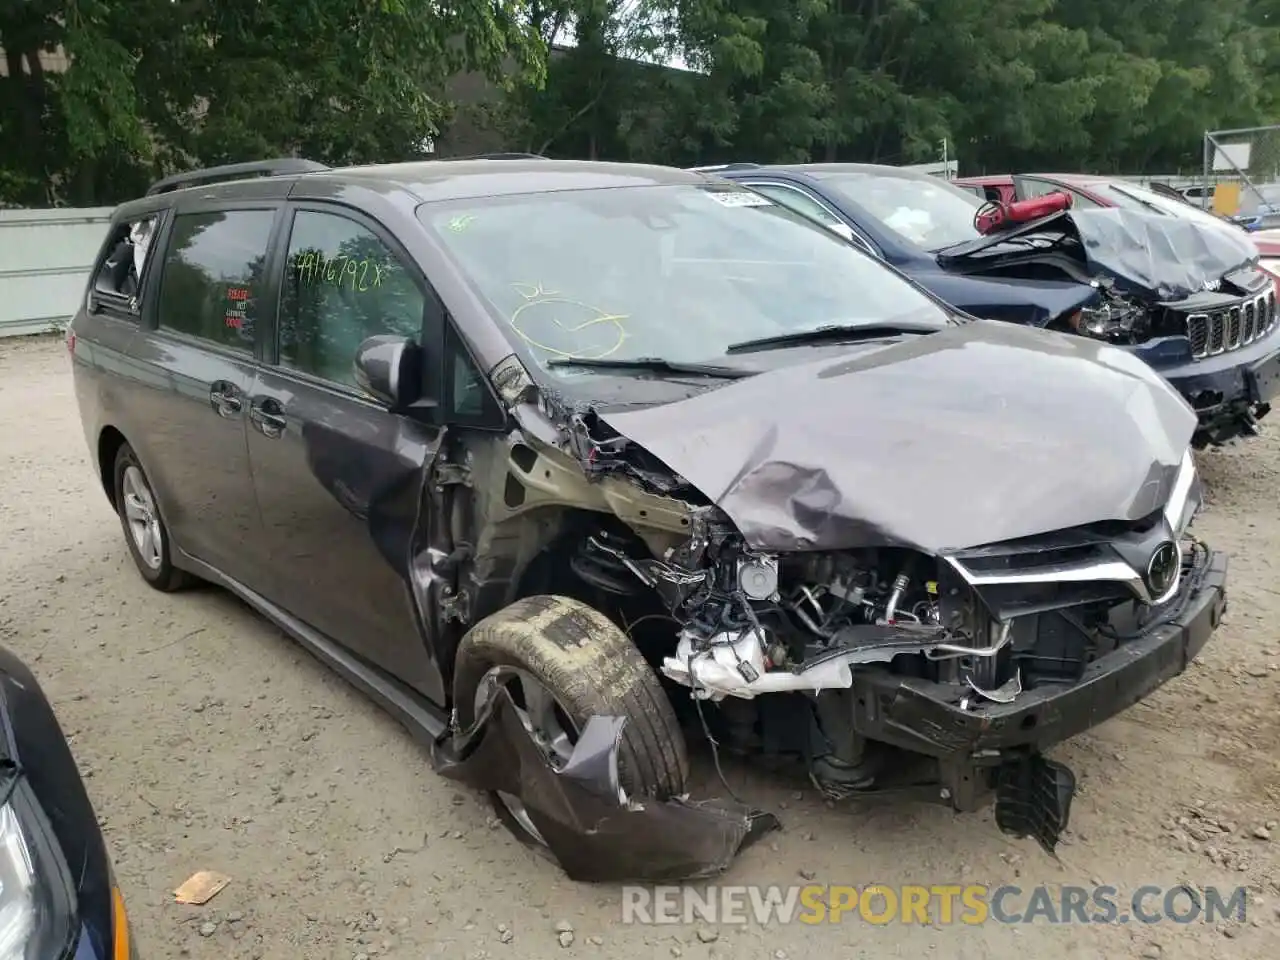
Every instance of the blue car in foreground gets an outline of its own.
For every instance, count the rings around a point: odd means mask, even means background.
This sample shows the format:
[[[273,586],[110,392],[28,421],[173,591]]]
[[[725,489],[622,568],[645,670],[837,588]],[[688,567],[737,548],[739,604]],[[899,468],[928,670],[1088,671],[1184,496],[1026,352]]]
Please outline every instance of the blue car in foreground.
[[[137,960],[122,896],[115,881],[110,858],[97,818],[54,712],[33,675],[17,656],[0,646],[0,956],[36,960]]]
[[[1122,346],[1141,357],[1175,387],[1199,415],[1195,445],[1203,447],[1254,434],[1280,390],[1280,328],[1275,277],[1258,267],[1256,248],[1240,230],[1127,209],[1070,209],[984,236],[974,222],[985,201],[935,176],[890,166],[858,164],[735,165],[698,168],[741,183],[795,211],[817,220],[959,309],[974,316],[1072,332]]]

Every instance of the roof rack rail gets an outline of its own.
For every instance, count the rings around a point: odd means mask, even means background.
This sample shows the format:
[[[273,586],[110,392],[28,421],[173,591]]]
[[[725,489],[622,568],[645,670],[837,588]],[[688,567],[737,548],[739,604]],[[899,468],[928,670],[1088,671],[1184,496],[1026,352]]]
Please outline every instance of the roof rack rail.
[[[193,170],[172,175],[155,182],[148,188],[146,195],[150,196],[188,187],[255,176],[275,176],[313,172],[330,169],[326,165],[313,161],[297,158],[280,158],[276,159],[230,164]]]
[[[511,152],[499,152],[468,155],[444,157],[438,157],[437,160],[444,161],[485,160],[545,159],[545,156],[533,153]]]
[[[761,164],[753,162],[732,162],[730,163],[696,166],[685,168],[692,172],[714,172],[726,170],[749,169],[756,169],[761,167]]]

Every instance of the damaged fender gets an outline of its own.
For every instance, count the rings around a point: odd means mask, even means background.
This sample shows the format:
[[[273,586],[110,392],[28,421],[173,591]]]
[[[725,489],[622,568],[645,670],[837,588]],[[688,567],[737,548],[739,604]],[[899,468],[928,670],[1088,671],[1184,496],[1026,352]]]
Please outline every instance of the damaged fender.
[[[567,764],[556,770],[528,734],[505,687],[498,690],[469,730],[444,733],[432,747],[432,764],[440,775],[481,790],[501,792],[518,798],[555,859],[572,880],[584,882],[672,882],[710,877],[724,872],[740,851],[779,825],[775,816],[737,803],[676,798],[661,802],[628,799],[618,780],[618,751],[625,718],[595,716],[589,719]]]

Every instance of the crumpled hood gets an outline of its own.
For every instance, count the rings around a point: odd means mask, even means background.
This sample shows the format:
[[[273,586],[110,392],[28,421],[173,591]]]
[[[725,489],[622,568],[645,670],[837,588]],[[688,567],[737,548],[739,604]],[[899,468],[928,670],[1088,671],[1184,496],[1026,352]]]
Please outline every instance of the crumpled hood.
[[[1259,253],[1247,234],[1225,225],[1219,229],[1188,219],[1121,208],[1100,208],[1064,211],[1021,226],[950,247],[938,255],[938,264],[972,270],[979,264],[1005,258],[999,246],[1015,239],[1021,242],[1008,247],[1009,255],[1024,259],[1031,251],[1024,242],[1038,237],[1057,238],[1067,229],[1081,239],[1088,273],[1111,277],[1123,291],[1163,301],[1179,300],[1206,289],[1225,275],[1256,259]]]
[[[721,507],[753,548],[774,551],[847,549],[862,546],[901,545],[936,554],[1103,520],[1137,520],[1164,505],[1196,424],[1193,410],[1139,358],[1099,342],[996,322],[974,321],[879,349],[854,350],[844,357],[784,367],[676,403],[603,415],[609,425],[659,458]]]

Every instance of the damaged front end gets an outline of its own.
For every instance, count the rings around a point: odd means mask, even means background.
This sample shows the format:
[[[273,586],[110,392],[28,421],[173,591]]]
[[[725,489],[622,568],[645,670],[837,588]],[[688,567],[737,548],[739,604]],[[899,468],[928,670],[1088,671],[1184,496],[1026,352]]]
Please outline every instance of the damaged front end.
[[[1189,534],[1202,493],[1189,450],[1194,415],[1148,367],[1100,344],[980,321],[891,348],[781,368],[673,403],[599,411],[592,404],[518,403],[520,430],[469,448],[474,497],[470,519],[450,525],[469,541],[452,612],[463,624],[524,594],[576,595],[614,621],[662,677],[686,729],[739,756],[795,765],[833,801],[905,790],[968,812],[994,800],[999,828],[1054,849],[1069,820],[1075,778],[1044,751],[1122,711],[1183,670],[1216,629],[1225,609],[1226,560]],[[578,878],[668,880],[723,871],[734,853],[777,821],[740,804],[698,805],[681,796],[658,801],[620,791],[614,775],[621,718],[591,718],[569,762],[551,763],[497,707],[437,746],[442,771],[484,789],[517,795],[555,858]],[[967,373],[976,363],[988,374],[981,382]]]
[[[625,567],[668,600],[682,629],[661,670],[699,699],[719,704],[720,740],[744,753],[790,753],[805,758],[813,784],[832,800],[913,786],[961,810],[977,810],[995,790],[997,823],[1009,833],[1033,836],[1051,851],[1067,822],[1075,781],[1067,769],[1042,757],[1041,751],[1127,708],[1182,669],[1207,641],[1224,612],[1226,559],[1183,535],[1196,500],[1189,457],[1169,506],[1132,524],[1105,523],[938,557],[896,549],[781,555],[751,551],[729,527],[701,518],[689,549],[660,560],[644,560],[598,540],[591,544],[602,558]]]
[[[1277,306],[1277,278],[1257,265],[1257,248],[1241,233],[1180,218],[1119,208],[1062,211],[939,251],[937,263],[950,273],[1028,281],[1069,280],[1095,288],[1091,302],[1045,321],[1051,326],[1128,349],[1162,373],[1194,408],[1200,421],[1195,440],[1198,446],[1221,444],[1240,435],[1254,435],[1280,387],[1280,313]]]

